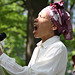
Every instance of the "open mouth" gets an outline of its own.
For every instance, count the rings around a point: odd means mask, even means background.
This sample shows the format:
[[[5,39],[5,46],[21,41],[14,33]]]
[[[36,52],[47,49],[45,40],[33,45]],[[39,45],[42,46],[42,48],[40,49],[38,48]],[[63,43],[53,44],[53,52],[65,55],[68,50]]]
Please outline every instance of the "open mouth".
[[[37,30],[37,26],[35,24],[34,26],[34,30]]]
[[[38,28],[38,26],[36,25],[34,25],[34,29],[33,33],[37,33],[36,32]]]

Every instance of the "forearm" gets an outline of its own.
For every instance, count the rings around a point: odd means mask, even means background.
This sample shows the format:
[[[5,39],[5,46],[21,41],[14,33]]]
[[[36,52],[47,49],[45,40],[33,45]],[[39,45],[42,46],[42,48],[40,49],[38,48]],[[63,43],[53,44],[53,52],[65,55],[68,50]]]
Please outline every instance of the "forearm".
[[[3,53],[0,57],[0,65],[6,69],[10,74],[11,75],[29,75],[28,72],[28,67],[27,66],[23,67],[22,67],[16,63],[14,58],[10,58],[10,57]]]

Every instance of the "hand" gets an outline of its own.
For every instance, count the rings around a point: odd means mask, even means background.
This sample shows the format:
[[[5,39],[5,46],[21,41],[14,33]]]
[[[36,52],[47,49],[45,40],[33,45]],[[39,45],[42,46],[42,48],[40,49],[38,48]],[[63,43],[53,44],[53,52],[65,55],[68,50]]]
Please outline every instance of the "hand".
[[[75,63],[74,65],[74,70],[75,68]]]
[[[0,47],[0,57],[3,53],[3,52]]]

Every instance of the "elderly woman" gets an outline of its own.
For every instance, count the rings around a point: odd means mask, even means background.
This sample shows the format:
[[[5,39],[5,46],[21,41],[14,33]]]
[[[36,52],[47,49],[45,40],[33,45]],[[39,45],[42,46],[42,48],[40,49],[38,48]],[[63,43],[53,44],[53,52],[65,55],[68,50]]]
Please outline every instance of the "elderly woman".
[[[52,4],[51,4],[45,8],[39,13],[37,18],[35,19],[34,20],[34,29],[33,33],[35,38],[41,38],[42,40],[38,43],[36,48],[35,48],[31,59],[28,66],[26,66],[22,67],[17,64],[14,59],[15,58],[11,58],[1,51],[0,52],[0,65],[6,69],[10,74],[11,75],[65,75],[65,72],[67,64],[67,50],[65,46],[60,40],[60,39],[59,35],[63,34],[66,40],[71,40],[73,38],[72,33],[72,26],[70,20],[70,15],[64,10],[63,3],[61,0],[60,2],[56,2]]]

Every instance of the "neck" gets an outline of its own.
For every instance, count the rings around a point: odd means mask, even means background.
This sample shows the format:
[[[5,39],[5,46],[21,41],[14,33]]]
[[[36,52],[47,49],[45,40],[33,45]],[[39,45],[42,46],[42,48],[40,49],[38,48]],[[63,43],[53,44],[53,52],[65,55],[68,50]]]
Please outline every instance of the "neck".
[[[49,35],[42,37],[42,43],[46,41],[48,39],[54,36],[54,34],[50,35]]]

